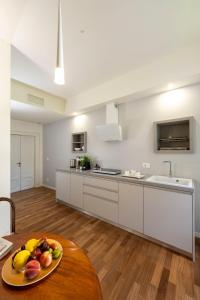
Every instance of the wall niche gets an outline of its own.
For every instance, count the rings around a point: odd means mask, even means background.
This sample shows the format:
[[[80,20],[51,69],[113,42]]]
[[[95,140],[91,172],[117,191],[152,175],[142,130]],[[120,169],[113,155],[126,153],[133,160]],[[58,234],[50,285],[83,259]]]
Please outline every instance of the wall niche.
[[[72,136],[72,152],[83,152],[83,153],[87,152],[87,132],[81,132],[77,133],[73,133]]]
[[[193,117],[185,117],[187,118],[182,118],[164,121],[154,122],[155,147],[155,151],[158,152],[173,152],[178,153],[182,152],[184,153],[188,153],[193,151],[192,142],[193,130],[192,130],[194,119]]]

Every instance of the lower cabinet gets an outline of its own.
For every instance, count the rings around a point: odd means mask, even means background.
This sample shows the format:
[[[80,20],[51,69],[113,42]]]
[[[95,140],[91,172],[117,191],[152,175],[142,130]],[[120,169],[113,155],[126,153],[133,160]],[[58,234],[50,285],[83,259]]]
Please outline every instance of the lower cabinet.
[[[71,174],[67,172],[57,171],[56,174],[56,199],[60,200],[77,207],[79,208],[83,208],[82,186],[82,181],[83,179],[81,175]]]
[[[118,182],[112,180],[108,180],[100,178],[89,177],[85,177],[83,187],[83,204],[84,210],[103,218],[109,220],[113,222],[118,223]]]
[[[101,178],[91,177],[80,174],[56,171],[56,198],[83,210],[110,221],[128,228],[157,240],[185,251],[194,254],[193,211],[193,195],[182,192],[175,191],[131,183],[117,182],[113,180],[108,180]]]
[[[102,198],[87,194],[84,194],[83,199],[84,206],[84,210],[85,210],[98,216],[109,220],[116,223],[118,222],[118,203],[113,202]]]
[[[119,183],[119,224],[125,226],[138,232],[143,233],[143,186],[135,185],[133,184]]]
[[[63,201],[68,203],[70,196],[70,177],[71,177],[69,173],[60,171],[57,171],[56,174],[56,199]]]
[[[192,195],[176,192],[169,191],[153,188],[148,187],[144,187],[144,234],[178,248],[188,252],[192,253],[193,247],[193,218]]]
[[[82,185],[83,180],[83,176],[81,175],[75,174],[71,174],[70,177],[70,195],[68,203],[79,208],[83,208],[83,204],[82,189],[83,183]]]

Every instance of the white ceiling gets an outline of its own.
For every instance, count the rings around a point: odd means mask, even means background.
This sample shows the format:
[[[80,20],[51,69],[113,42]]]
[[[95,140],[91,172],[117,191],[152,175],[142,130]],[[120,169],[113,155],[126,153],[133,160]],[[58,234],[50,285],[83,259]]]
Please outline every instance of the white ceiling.
[[[13,100],[11,100],[11,118],[13,119],[25,121],[38,123],[45,124],[55,122],[64,118],[65,118],[65,116],[52,111],[48,111],[47,109],[41,108],[34,105],[31,105]]]
[[[170,0],[166,1],[154,0],[62,0],[63,8],[64,53],[65,57],[66,83],[65,87],[57,87],[53,81],[53,72],[55,64],[56,44],[57,0],[29,0],[23,1],[18,0],[12,1],[0,1],[0,12],[2,4],[9,2],[15,3],[10,10],[7,10],[4,16],[5,25],[13,16],[13,9],[18,17],[18,23],[12,42],[15,47],[28,57],[31,61],[21,55],[21,61],[25,61],[21,70],[19,62],[19,53],[13,50],[12,63],[12,76],[27,83],[65,97],[78,93],[136,68],[144,66],[154,60],[200,39],[200,0]],[[29,63],[37,64],[40,75],[35,76],[34,72],[29,72]],[[16,2],[23,6],[20,15]],[[38,80],[40,76],[44,80]],[[81,33],[82,29],[86,32]]]
[[[17,25],[21,17],[24,12],[25,5],[27,1],[28,0],[0,0],[0,38],[6,40],[11,41],[16,31]]]

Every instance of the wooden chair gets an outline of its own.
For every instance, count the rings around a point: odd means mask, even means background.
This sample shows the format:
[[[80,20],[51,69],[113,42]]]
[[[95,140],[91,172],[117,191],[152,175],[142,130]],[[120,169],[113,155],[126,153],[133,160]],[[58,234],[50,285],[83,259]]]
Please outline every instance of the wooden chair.
[[[13,202],[11,199],[3,197],[0,197],[0,237],[7,235],[10,235],[11,233],[15,233],[15,207]]]

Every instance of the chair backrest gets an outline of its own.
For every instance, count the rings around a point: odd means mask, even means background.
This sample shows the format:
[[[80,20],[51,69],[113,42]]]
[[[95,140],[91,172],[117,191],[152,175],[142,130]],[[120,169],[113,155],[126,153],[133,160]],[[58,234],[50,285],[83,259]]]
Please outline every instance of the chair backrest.
[[[14,204],[12,200],[8,198],[0,197],[0,237],[8,235],[15,232],[15,208]]]

